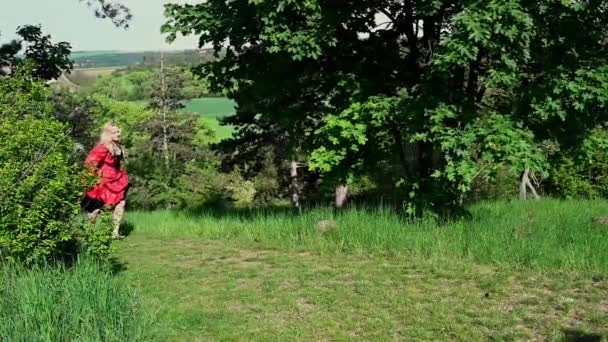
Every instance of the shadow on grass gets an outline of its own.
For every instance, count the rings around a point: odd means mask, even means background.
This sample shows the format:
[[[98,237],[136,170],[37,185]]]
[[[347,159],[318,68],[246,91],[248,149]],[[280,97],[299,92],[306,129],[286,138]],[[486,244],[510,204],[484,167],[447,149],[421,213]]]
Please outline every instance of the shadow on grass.
[[[126,221],[121,222],[120,226],[119,231],[121,235],[126,237],[130,235],[132,233],[135,228],[135,227],[131,222],[124,220]]]
[[[110,271],[113,275],[117,275],[125,271],[128,269],[126,263],[120,260],[116,257],[112,256],[107,261],[108,266]]]
[[[309,203],[299,208],[280,206],[275,206],[256,208],[237,208],[226,206],[209,206],[185,209],[177,209],[181,213],[193,217],[211,217],[217,219],[222,219],[227,218],[245,220],[253,220],[258,218],[279,216],[284,217],[298,217],[322,213],[325,219],[339,219],[342,215],[347,215],[353,211],[368,211],[372,213],[384,212],[394,216],[405,222],[412,222],[432,220],[439,224],[447,224],[451,222],[463,220],[467,221],[473,219],[472,213],[464,208],[455,208],[449,211],[445,211],[441,213],[437,213],[430,211],[421,211],[416,218],[409,216],[404,207],[397,204],[386,203],[362,202],[352,202],[341,209],[332,206],[328,206],[327,203]]]
[[[563,329],[563,336],[562,341],[567,342],[598,342],[605,341],[605,337],[601,334],[596,333],[592,333],[580,330],[574,329]]]

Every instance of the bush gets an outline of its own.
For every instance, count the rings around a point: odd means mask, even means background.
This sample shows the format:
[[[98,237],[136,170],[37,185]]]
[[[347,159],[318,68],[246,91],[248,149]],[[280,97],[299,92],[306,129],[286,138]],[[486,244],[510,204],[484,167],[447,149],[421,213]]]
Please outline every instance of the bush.
[[[585,138],[580,146],[572,151],[567,155],[563,155],[555,165],[551,178],[551,184],[559,196],[567,198],[604,198],[608,197],[608,131],[601,129],[595,129],[589,136]]]
[[[79,213],[79,198],[83,192],[78,170],[71,159],[74,151],[74,144],[64,131],[64,126],[53,119],[37,118],[26,116],[21,118],[5,117],[0,122],[0,139],[3,143],[3,147],[0,151],[0,191],[3,195],[0,200],[0,243],[7,258],[31,261],[46,258],[60,252],[67,247],[73,238],[76,223],[75,219]]]
[[[85,189],[97,180],[95,176],[83,172],[82,164],[76,160],[77,146],[69,133],[75,127],[68,127],[67,122],[73,123],[70,117],[64,117],[52,107],[61,101],[60,96],[52,100],[50,90],[41,82],[33,81],[28,72],[32,70],[26,64],[11,77],[0,77],[0,139],[3,145],[0,151],[0,242],[0,257],[16,261],[34,262],[70,254],[74,256],[83,246],[94,251],[103,251],[109,249],[109,240],[104,247],[97,231],[93,237],[77,219],[80,212],[79,203]],[[69,102],[64,108],[79,107]]]

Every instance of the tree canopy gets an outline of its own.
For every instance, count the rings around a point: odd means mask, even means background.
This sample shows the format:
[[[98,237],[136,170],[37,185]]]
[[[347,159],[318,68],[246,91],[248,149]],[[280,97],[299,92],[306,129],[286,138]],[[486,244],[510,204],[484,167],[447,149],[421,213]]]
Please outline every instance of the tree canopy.
[[[258,126],[263,133],[268,126],[288,132],[291,142],[304,147],[309,167],[324,174],[333,174],[345,179],[371,172],[381,163],[398,166],[393,176],[412,213],[422,204],[442,207],[458,204],[476,179],[492,177],[499,168],[509,168],[515,175],[527,170],[546,175],[550,168],[546,146],[552,144],[564,151],[575,151],[594,128],[606,122],[605,106],[608,89],[606,79],[608,36],[608,5],[603,1],[506,0],[472,1],[446,0],[407,0],[341,1],[311,0],[234,1],[210,0],[196,5],[166,5],[166,14],[169,19],[162,29],[173,40],[177,33],[200,35],[200,46],[211,44],[217,53],[226,50],[219,60],[199,66],[198,72],[208,76],[212,89],[225,91],[236,100],[239,110],[235,123],[243,127]]]
[[[14,72],[25,60],[32,64],[31,76],[43,80],[55,79],[61,75],[63,71],[72,69],[72,62],[70,59],[71,45],[66,42],[53,43],[50,35],[43,34],[40,26],[27,25],[18,28],[16,33],[20,38],[7,43],[0,46],[0,75],[7,72]]]

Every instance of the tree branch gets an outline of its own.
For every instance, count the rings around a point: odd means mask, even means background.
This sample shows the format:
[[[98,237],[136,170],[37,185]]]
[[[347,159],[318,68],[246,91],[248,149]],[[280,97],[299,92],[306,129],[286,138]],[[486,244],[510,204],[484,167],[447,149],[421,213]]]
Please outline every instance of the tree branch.
[[[94,9],[95,16],[103,19],[108,18],[118,27],[129,28],[129,23],[133,17],[128,7],[122,4],[117,3],[112,0],[77,0],[80,2],[85,2],[86,4]]]

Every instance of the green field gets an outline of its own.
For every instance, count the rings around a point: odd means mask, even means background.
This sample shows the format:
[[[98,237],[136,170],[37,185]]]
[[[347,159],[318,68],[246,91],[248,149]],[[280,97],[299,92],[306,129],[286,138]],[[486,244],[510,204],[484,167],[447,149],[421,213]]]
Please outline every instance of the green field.
[[[287,209],[259,210],[130,212],[125,226],[126,239],[117,243],[112,264],[101,268],[85,261],[75,267],[23,269],[7,265],[0,267],[0,334],[10,340],[161,341],[389,341],[600,341],[608,336],[608,227],[591,219],[608,213],[608,201],[545,201],[484,203],[470,207],[470,217],[443,224],[431,221],[410,222],[388,208],[349,209],[337,214],[329,208],[303,209],[302,213]],[[319,221],[335,219],[335,226],[329,230],[319,230]]]
[[[159,65],[161,55],[160,51],[136,51],[132,52],[120,51],[113,51],[79,51],[71,54],[71,58],[77,67],[114,67],[138,65]],[[210,52],[191,49],[192,50],[185,50],[167,51],[164,53],[165,63],[169,65],[196,65],[209,60],[213,57]]]
[[[74,60],[78,60],[94,56],[98,56],[115,54],[121,52],[114,50],[100,50],[98,51],[73,51],[70,55],[70,57]]]
[[[149,337],[157,341],[269,341],[426,340],[464,341],[513,340],[597,340],[608,332],[608,228],[592,222],[592,216],[608,213],[608,202],[542,201],[483,204],[472,207],[472,218],[441,225],[432,222],[408,223],[389,210],[349,210],[338,216],[328,209],[305,210],[301,215],[290,211],[259,211],[186,213],[174,212],[134,212],[129,214],[129,224],[134,230],[128,238],[118,244],[118,257],[127,270],[122,274],[138,291],[147,307],[157,308],[158,315]],[[320,233],[316,223],[327,218],[336,219],[337,227],[328,233]]]
[[[198,98],[187,102],[183,111],[197,113],[208,123],[210,127],[215,133],[218,140],[226,139],[231,137],[234,130],[234,127],[230,125],[222,126],[217,119],[236,114],[235,103],[231,100],[221,97],[207,97],[205,98]],[[136,103],[142,106],[146,106],[146,101],[137,101]]]
[[[198,113],[209,122],[210,126],[216,133],[218,139],[230,138],[234,129],[232,126],[221,126],[218,119],[235,114],[235,105],[234,101],[221,97],[208,97],[206,98],[202,98],[191,100],[186,104],[185,111],[194,112]]]

